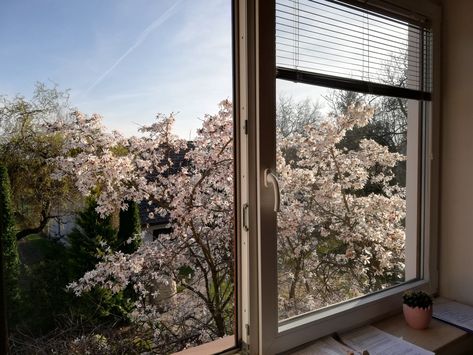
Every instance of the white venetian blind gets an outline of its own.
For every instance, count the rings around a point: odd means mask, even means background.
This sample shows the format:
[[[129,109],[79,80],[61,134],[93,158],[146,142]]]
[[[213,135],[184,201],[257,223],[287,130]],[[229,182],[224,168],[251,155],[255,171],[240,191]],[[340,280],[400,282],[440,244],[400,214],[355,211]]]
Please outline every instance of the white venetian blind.
[[[286,70],[359,81],[425,92],[431,92],[431,48],[432,34],[428,28],[335,0],[276,0],[276,64],[279,70]]]

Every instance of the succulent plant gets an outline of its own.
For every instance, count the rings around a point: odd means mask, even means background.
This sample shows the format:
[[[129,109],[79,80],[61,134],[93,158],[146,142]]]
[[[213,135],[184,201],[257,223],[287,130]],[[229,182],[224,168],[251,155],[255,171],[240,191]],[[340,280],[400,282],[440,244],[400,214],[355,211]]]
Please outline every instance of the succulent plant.
[[[418,307],[419,308],[426,309],[432,306],[433,301],[431,296],[423,291],[407,291],[403,296],[403,303],[410,307],[414,308]]]

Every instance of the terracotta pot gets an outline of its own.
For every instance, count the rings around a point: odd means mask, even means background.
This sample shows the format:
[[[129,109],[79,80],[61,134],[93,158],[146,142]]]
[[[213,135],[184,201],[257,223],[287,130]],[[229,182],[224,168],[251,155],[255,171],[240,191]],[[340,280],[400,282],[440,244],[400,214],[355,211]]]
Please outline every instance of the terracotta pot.
[[[426,329],[429,325],[432,318],[432,306],[426,309],[415,307],[417,308],[413,308],[403,303],[403,311],[405,319],[407,323],[411,328],[418,329]]]

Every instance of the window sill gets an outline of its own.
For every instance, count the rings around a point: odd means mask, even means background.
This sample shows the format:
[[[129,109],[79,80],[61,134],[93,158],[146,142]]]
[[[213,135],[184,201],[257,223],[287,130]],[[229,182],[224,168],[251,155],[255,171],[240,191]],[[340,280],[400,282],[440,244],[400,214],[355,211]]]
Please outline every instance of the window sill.
[[[176,355],[202,355],[217,354],[234,347],[235,345],[235,336],[227,336],[217,340],[181,351],[173,354]]]
[[[373,324],[376,327],[395,336],[400,337],[407,341],[423,348],[434,352],[439,355],[468,354],[473,348],[473,335],[463,330],[433,318],[428,329],[422,330],[416,330],[409,327],[405,322],[402,313],[394,316]]]
[[[473,335],[463,330],[433,318],[428,329],[422,330],[416,330],[409,327],[406,323],[402,314],[398,314],[372,324],[374,326],[390,334],[403,339],[425,349],[433,352],[437,355],[464,355],[471,354],[471,349],[473,349]],[[304,348],[298,348],[298,354],[310,355],[311,352],[304,353]],[[291,352],[285,353],[290,354]]]

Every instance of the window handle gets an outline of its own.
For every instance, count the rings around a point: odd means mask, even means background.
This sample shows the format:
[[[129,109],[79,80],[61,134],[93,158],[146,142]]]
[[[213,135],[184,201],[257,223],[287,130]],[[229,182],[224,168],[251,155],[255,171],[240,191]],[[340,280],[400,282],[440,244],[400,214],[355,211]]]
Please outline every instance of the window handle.
[[[280,212],[280,194],[279,183],[277,178],[275,174],[270,171],[270,169],[265,169],[264,174],[264,186],[269,189],[269,185],[270,183],[273,187],[274,197],[274,211],[276,212]]]

